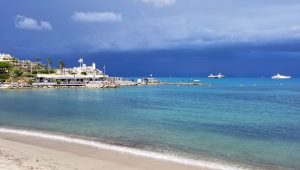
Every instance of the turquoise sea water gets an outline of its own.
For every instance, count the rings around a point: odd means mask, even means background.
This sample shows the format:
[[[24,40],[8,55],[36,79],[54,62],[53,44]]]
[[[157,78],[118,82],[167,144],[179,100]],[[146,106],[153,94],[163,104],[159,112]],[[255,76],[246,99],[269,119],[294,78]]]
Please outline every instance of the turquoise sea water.
[[[56,132],[68,135],[75,135],[112,144],[126,146],[159,152],[175,154],[194,159],[208,159],[216,161],[226,161],[239,164],[245,164],[273,169],[300,169],[300,79],[282,80],[239,78],[216,79],[196,78],[163,78],[167,81],[190,81],[196,79],[207,83],[207,86],[148,86],[126,87],[115,89],[38,89],[16,90],[0,90],[0,127]]]

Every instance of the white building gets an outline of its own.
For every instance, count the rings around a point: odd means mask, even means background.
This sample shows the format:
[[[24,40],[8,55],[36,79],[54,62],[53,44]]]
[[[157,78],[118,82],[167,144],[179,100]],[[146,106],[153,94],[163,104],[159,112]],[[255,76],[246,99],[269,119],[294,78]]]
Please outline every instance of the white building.
[[[82,58],[78,60],[79,64],[80,62],[79,67],[67,68],[62,69],[64,70],[57,69],[56,74],[64,74],[81,75],[91,75],[89,76],[94,75],[92,76],[97,75],[103,75],[103,72],[100,70],[96,68],[96,64],[94,63],[93,62],[91,66],[87,66],[87,65],[83,63],[83,59]]]
[[[87,65],[83,63],[83,58],[78,61],[80,63],[79,67],[69,68],[64,68],[63,70],[59,69],[57,69],[55,74],[37,74],[38,83],[39,82],[45,82],[58,81],[64,84],[74,84],[79,83],[79,84],[97,81],[103,81],[105,80],[109,77],[102,72],[102,71],[96,68],[96,64],[92,62],[92,66],[87,66]]]
[[[0,62],[6,62],[14,60],[13,59],[13,57],[9,54],[1,54],[0,52]]]

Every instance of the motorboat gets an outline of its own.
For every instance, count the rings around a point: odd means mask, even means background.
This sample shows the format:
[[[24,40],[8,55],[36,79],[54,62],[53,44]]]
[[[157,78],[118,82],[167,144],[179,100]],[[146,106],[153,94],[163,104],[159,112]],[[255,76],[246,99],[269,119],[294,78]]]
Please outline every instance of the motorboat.
[[[273,76],[272,75],[272,79],[290,79],[291,77],[292,76],[287,76],[278,74]]]
[[[224,78],[225,76],[220,73],[217,75],[210,74],[208,77],[209,78]]]

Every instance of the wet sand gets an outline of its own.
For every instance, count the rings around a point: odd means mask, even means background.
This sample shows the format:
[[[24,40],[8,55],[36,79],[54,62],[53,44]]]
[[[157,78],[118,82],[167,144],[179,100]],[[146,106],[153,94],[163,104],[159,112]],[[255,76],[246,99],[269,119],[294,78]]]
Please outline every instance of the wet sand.
[[[120,152],[101,149],[78,144],[52,140],[29,136],[24,135],[0,132],[0,169],[19,170],[35,169],[48,170],[71,170],[75,169],[84,170],[136,170],[171,170],[191,170],[208,169],[202,167],[185,165],[173,162],[149,158],[142,157]]]

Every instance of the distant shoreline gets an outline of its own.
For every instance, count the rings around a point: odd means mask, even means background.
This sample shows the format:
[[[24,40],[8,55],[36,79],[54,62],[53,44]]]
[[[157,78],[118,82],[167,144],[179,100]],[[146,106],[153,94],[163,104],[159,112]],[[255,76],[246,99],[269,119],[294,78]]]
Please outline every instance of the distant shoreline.
[[[131,86],[152,85],[154,86],[159,85],[167,85],[194,86],[204,86],[207,84],[203,83],[197,83],[179,82],[163,82],[157,83],[143,84],[139,84],[132,82],[133,83],[114,84],[104,84],[106,85],[100,84],[75,84],[77,85],[71,84],[52,84],[46,85],[48,84],[34,85],[23,85],[15,84],[17,85],[11,84],[7,84],[1,85],[0,83],[0,89],[25,89],[44,88],[115,88],[127,86]]]

